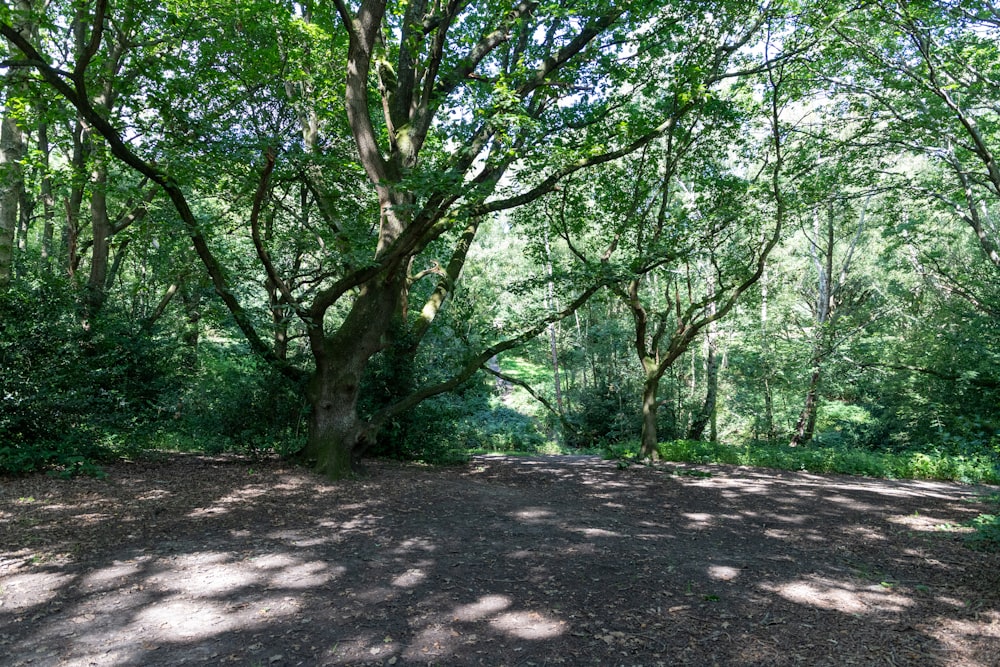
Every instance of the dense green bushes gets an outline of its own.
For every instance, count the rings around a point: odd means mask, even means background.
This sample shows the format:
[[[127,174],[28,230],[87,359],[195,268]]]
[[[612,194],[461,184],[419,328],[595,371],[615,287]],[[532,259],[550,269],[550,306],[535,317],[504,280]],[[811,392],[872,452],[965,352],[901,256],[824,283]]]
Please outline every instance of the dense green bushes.
[[[123,318],[106,318],[90,322],[79,312],[66,285],[53,281],[33,286],[19,286],[0,297],[0,396],[4,405],[0,415],[0,472],[26,472],[54,466],[70,470],[89,470],[89,464],[115,455],[114,439],[107,433],[128,428],[143,420],[160,389],[156,345],[151,341],[134,335],[131,324]]]
[[[248,452],[296,450],[304,443],[301,400],[293,387],[241,347],[209,342],[200,343],[196,356],[173,336],[156,337],[144,331],[133,319],[109,309],[93,320],[85,317],[70,285],[54,279],[35,285],[18,284],[0,298],[0,473],[22,473],[48,469],[68,474],[96,472],[95,464],[118,457],[139,455],[145,449],[162,447],[212,452],[231,450]]]

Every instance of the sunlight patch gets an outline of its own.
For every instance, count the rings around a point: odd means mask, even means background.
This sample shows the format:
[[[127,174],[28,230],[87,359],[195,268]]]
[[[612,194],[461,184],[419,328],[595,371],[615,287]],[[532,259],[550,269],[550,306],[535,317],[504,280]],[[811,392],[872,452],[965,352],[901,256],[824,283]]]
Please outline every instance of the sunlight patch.
[[[112,582],[117,583],[121,583],[120,581],[116,582],[113,581],[123,579],[136,573],[138,566],[136,563],[122,563],[116,562],[112,566],[99,569],[83,577],[82,582],[87,588],[94,588],[113,587]]]
[[[164,579],[164,588],[179,591],[194,591],[193,595],[200,598],[211,597],[233,591],[260,582],[260,575],[243,566],[232,563],[219,562],[207,564],[197,562],[185,565],[178,563],[178,576]]]
[[[939,532],[946,529],[950,532],[972,532],[972,530],[959,525],[956,525],[944,519],[938,519],[928,515],[915,515],[894,516],[887,518],[889,522],[907,527],[911,530],[926,532]]]
[[[904,596],[891,592],[887,589],[877,586],[861,588],[848,583],[821,579],[810,581],[800,580],[782,584],[763,585],[764,589],[777,594],[794,603],[851,614],[866,613],[870,611],[890,612],[900,612],[911,606],[912,602]]]
[[[878,541],[883,541],[887,538],[879,531],[867,526],[859,525],[851,528],[847,528],[844,532],[850,534],[854,534],[866,539]]]
[[[553,515],[551,511],[543,508],[528,508],[514,513],[513,516],[519,519],[524,520],[535,521],[549,518]]]
[[[938,640],[950,653],[956,664],[963,664],[976,667],[988,667],[996,665],[996,647],[1000,645],[1000,613],[993,611],[980,612],[979,619],[942,619],[942,624],[930,629],[928,634]]]
[[[270,580],[270,587],[279,586],[291,589],[308,589],[325,584],[346,572],[346,568],[341,566],[330,568],[324,563],[313,561],[290,566],[283,569],[274,574]]]
[[[58,575],[47,573],[31,573],[5,577],[0,592],[0,601],[3,601],[3,609],[7,611],[44,605],[58,596],[62,587],[73,578],[69,575]],[[30,595],[20,595],[12,596],[8,594],[21,589],[32,591]]]
[[[394,578],[392,582],[393,586],[410,588],[417,585],[423,581],[426,577],[426,573],[422,570],[418,568],[411,568],[402,574]]]
[[[714,579],[724,581],[729,581],[738,577],[740,573],[739,568],[729,566],[713,565],[708,568],[708,575]]]
[[[392,552],[398,554],[405,554],[409,552],[418,550],[427,551],[435,551],[438,547],[432,542],[425,538],[411,538],[404,541]]]
[[[479,598],[476,602],[460,606],[455,609],[453,615],[455,621],[475,621],[508,608],[511,604],[511,600],[507,596],[499,595],[487,595]]]
[[[140,495],[136,496],[136,500],[150,501],[161,500],[172,495],[172,492],[162,489],[153,489]]]
[[[619,533],[598,528],[576,528],[572,531],[580,533],[588,537],[623,537],[623,535]]]
[[[502,614],[490,622],[492,627],[508,634],[524,639],[550,639],[563,633],[565,622],[553,619],[538,612],[508,612]]]
[[[153,640],[171,640],[207,637],[245,625],[246,621],[235,615],[226,614],[224,609],[218,604],[199,599],[196,603],[178,600],[153,605],[141,611],[137,617],[135,626],[144,629],[143,634]]]
[[[707,513],[686,513],[682,515],[687,518],[695,524],[699,526],[710,526],[712,522],[713,516]]]

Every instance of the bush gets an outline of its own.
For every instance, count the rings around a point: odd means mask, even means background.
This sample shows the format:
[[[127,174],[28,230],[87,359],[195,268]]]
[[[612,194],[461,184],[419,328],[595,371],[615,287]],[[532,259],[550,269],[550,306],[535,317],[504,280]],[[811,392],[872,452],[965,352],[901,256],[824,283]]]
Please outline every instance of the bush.
[[[130,428],[140,419],[157,392],[157,348],[151,340],[134,334],[134,323],[112,313],[96,322],[85,323],[77,309],[71,289],[65,284],[53,279],[36,285],[14,284],[0,299],[0,472],[25,473],[48,468],[70,471],[90,472],[90,463],[111,458],[116,453],[105,436],[108,431]]]
[[[622,394],[618,388],[604,388],[600,390],[589,390],[581,393],[576,402],[577,408],[576,413],[570,417],[578,430],[581,444],[589,444],[598,442],[609,443],[619,443],[635,437],[639,417],[636,407],[636,401],[633,397]]]
[[[974,548],[982,550],[993,551],[1000,551],[1000,515],[985,514],[981,514],[967,524],[975,530],[967,539],[967,543]]]
[[[305,445],[307,407],[298,388],[258,357],[240,350],[239,346],[201,345],[197,370],[189,376],[178,378],[182,382],[161,398],[161,412],[158,429],[160,440],[173,440],[175,447],[216,453],[227,451],[254,454],[271,451],[284,455],[296,452]]]

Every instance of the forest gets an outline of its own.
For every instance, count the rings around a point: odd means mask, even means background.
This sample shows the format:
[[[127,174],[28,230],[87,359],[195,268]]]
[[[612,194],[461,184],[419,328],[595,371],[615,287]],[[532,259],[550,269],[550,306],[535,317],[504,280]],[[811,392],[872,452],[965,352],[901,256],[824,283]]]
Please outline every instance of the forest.
[[[2,107],[0,149],[0,473],[100,474],[100,464],[162,450],[278,454],[334,479],[352,475],[369,455],[439,463],[483,452],[551,453],[602,450],[628,462],[669,458],[890,476],[1000,482],[1000,378],[997,374],[1000,252],[1000,7],[993,0],[831,1],[408,0],[392,1],[8,0],[0,8]]]
[[[31,667],[491,665],[996,666],[1000,639],[1000,303],[1000,3],[982,0],[3,0],[0,20],[0,664]]]

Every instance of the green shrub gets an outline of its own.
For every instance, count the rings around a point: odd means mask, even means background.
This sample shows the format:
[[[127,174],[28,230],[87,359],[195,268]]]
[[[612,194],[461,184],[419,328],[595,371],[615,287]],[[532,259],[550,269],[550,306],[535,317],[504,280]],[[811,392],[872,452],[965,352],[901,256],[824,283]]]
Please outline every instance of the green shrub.
[[[0,472],[20,474],[46,469],[91,472],[90,464],[115,457],[105,435],[110,432],[131,428],[144,417],[158,390],[158,345],[145,337],[136,335],[134,322],[109,310],[100,320],[84,322],[69,285],[54,279],[34,285],[14,284],[0,299]]]
[[[967,539],[967,543],[974,548],[982,550],[995,551],[1000,551],[1000,515],[985,514],[981,514],[967,524],[975,530]]]

